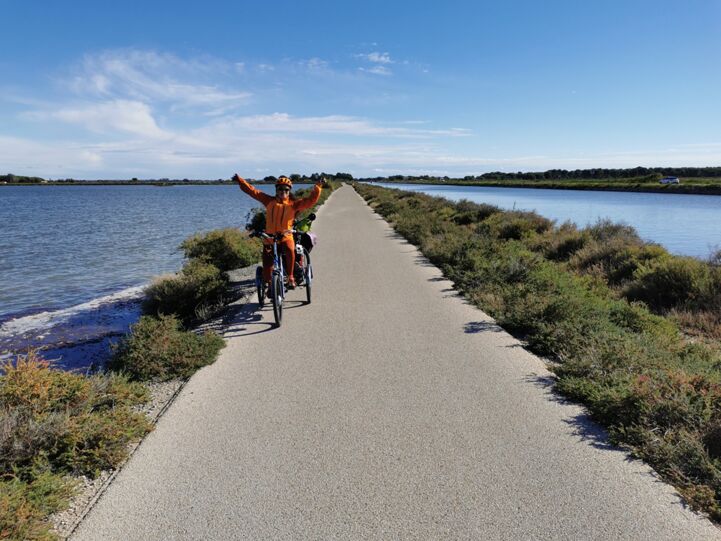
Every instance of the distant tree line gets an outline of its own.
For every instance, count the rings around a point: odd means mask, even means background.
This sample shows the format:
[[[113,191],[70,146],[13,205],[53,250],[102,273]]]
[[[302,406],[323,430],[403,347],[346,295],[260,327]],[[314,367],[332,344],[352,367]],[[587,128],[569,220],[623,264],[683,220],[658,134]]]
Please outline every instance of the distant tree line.
[[[314,173],[310,175],[303,175],[295,173],[288,175],[279,175],[289,177],[293,183],[312,183],[316,182],[322,178],[329,180],[340,181],[353,181],[353,176],[349,173],[338,172],[333,174],[323,172],[319,173]],[[275,182],[278,178],[275,176],[265,176],[262,181],[269,182]]]
[[[494,172],[486,173],[477,177],[472,177],[468,179],[489,179],[508,180],[512,179],[527,180],[591,179],[602,179],[648,177],[653,175],[662,176],[672,176],[688,178],[699,177],[721,177],[721,167],[677,167],[673,168],[663,167],[636,167],[621,169],[610,169],[602,168],[569,170],[561,169],[553,169],[542,172],[522,172],[514,173]]]
[[[72,178],[58,179],[49,182],[56,184],[75,183],[92,184],[164,184],[193,183],[224,184],[233,182],[229,179],[205,180],[193,180],[186,178],[173,180],[168,178],[148,179],[139,180],[136,176],[129,180],[104,180],[100,179],[94,180],[83,180],[79,181]],[[309,175],[293,174],[287,175],[294,183],[313,183],[322,178],[338,181],[352,181],[353,177],[350,173],[338,172],[334,174],[322,172]],[[48,182],[44,179],[39,177],[33,177],[10,174],[0,175],[0,182],[5,182],[15,184],[36,184]],[[263,180],[267,182],[275,182],[278,178],[274,176],[266,176]]]
[[[542,172],[491,172],[478,175],[469,175],[459,179],[452,179],[446,175],[442,177],[427,175],[414,176],[402,175],[394,175],[387,177],[364,178],[358,180],[399,182],[410,181],[430,182],[439,181],[461,180],[470,182],[488,180],[556,180],[579,179],[600,180],[637,178],[641,180],[652,180],[659,179],[664,176],[673,176],[687,178],[712,177],[721,177],[721,167],[634,167],[636,168],[614,169],[601,168],[568,170],[562,169],[553,169]]]
[[[10,174],[0,175],[0,182],[15,183],[32,184],[36,184],[40,183],[45,182],[45,179],[38,177],[33,177],[25,176]]]

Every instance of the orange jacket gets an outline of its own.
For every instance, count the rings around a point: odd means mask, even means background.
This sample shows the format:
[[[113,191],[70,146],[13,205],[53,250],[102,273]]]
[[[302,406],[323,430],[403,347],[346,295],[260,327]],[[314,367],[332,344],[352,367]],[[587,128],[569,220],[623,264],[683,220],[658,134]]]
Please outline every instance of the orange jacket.
[[[271,235],[276,233],[287,232],[290,234],[296,214],[301,211],[312,207],[319,199],[321,192],[321,186],[315,185],[310,195],[306,198],[293,200],[288,199],[286,202],[279,202],[276,197],[266,194],[250,185],[248,182],[239,177],[238,182],[241,190],[258,201],[266,207],[266,232]]]

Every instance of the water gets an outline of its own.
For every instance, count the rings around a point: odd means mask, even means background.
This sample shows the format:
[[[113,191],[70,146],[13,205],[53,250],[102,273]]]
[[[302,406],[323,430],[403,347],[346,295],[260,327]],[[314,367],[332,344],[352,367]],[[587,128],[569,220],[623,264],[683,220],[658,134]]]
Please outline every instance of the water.
[[[479,203],[487,203],[504,209],[535,210],[538,214],[555,220],[559,223],[570,221],[582,226],[591,224],[600,219],[607,218],[614,222],[622,222],[633,226],[644,240],[660,244],[674,254],[706,258],[715,250],[721,248],[721,196],[597,191],[456,186],[400,184],[379,184],[383,186],[426,193],[435,196],[441,196],[453,201],[464,199]]]
[[[243,227],[251,209],[259,205],[234,186],[54,186],[0,187],[0,223],[3,229],[0,238],[0,355],[32,345],[45,347],[47,353],[61,357],[61,366],[87,366],[88,351],[105,351],[108,337],[122,334],[139,315],[143,288],[154,276],[179,270],[182,264],[182,253],[177,249],[182,240],[195,233],[226,227]],[[264,191],[273,191],[273,186],[263,186]]]

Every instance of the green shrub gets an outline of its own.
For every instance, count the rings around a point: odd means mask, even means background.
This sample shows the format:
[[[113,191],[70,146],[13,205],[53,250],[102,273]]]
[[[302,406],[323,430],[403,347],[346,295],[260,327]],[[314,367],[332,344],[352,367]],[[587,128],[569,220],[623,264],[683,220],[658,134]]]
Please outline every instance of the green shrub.
[[[228,286],[228,277],[213,265],[195,259],[188,261],[179,274],[158,279],[147,288],[144,306],[146,313],[153,314],[175,314],[186,323],[198,317],[202,312],[220,304]]]
[[[711,282],[711,269],[708,264],[691,257],[668,257],[661,259],[654,260],[650,264],[639,267],[635,274],[635,279],[626,289],[625,296],[631,300],[643,301],[653,308],[659,310],[665,310],[702,300],[709,290]]]
[[[578,230],[573,223],[567,222],[556,228],[549,229],[528,243],[529,247],[533,250],[542,252],[545,257],[553,261],[568,261],[571,256],[583,248],[589,240],[590,236],[586,233]]]
[[[471,202],[467,200],[462,200],[455,204],[455,211],[452,217],[453,221],[459,225],[467,225],[479,223],[495,213],[501,212],[499,208],[495,206],[486,204],[479,204]]]
[[[197,259],[213,265],[222,271],[226,271],[251,265],[258,262],[260,256],[261,244],[259,240],[251,238],[246,233],[234,228],[225,228],[227,229],[214,230],[204,234],[197,234],[184,240],[180,246],[184,253],[186,258]]]
[[[51,514],[67,507],[70,498],[74,492],[74,484],[59,475],[48,472],[40,473],[32,482],[25,482],[13,476],[0,480],[0,539],[12,541],[49,541],[57,539],[47,518]]]
[[[607,309],[606,302],[589,291],[583,280],[570,274],[562,273],[553,265],[546,262],[539,262],[514,284],[509,281],[507,286],[502,288],[506,310],[497,318],[500,324],[524,335],[530,349],[542,355],[560,355],[565,358],[574,355],[583,348],[590,334],[606,329],[608,325],[604,319]]]
[[[637,379],[634,392],[639,398],[640,407],[638,414],[643,425],[659,427],[663,430],[683,427],[687,430],[699,430],[709,426],[709,422],[721,415],[721,385],[720,383],[702,375],[689,374],[685,371],[677,369],[668,369],[655,374],[654,377],[642,376]]]
[[[21,473],[30,477],[38,459],[46,460],[53,471],[79,472],[92,475],[95,471],[117,465],[127,454],[127,443],[140,437],[150,428],[144,416],[133,412],[131,408],[147,399],[147,390],[141,385],[128,382],[124,376],[100,374],[88,377],[52,369],[32,351],[25,357],[20,357],[13,362],[7,362],[1,367],[4,374],[0,379],[0,471]],[[107,425],[106,431],[99,431],[97,427]]]
[[[439,233],[430,235],[422,240],[421,247],[424,254],[435,264],[444,270],[448,276],[453,271],[453,267],[463,258],[471,252],[477,250],[478,246],[478,240],[468,235],[460,235],[454,231],[446,231]]]
[[[540,234],[550,229],[554,225],[552,221],[533,212],[511,211],[498,212],[491,215],[480,225],[478,231],[482,233],[487,232],[496,238],[506,240],[514,239],[519,240],[534,234]]]
[[[695,432],[684,430],[670,430],[660,434],[639,426],[634,426],[622,432],[624,439],[635,442],[634,454],[648,462],[665,478],[675,485],[692,509],[701,510],[708,514],[713,521],[721,522],[721,482],[717,462],[710,458],[703,443]]]
[[[651,244],[632,244],[627,238],[619,237],[613,237],[603,241],[594,239],[587,243],[570,258],[569,263],[570,268],[588,274],[600,277],[610,285],[617,286],[631,281],[640,267],[656,260],[668,257],[668,252],[660,246]]]
[[[715,313],[720,321],[721,319],[721,266],[715,263],[710,263],[708,267],[708,278],[699,298],[695,301],[694,309],[702,311],[707,311]]]
[[[131,329],[131,333],[120,342],[111,363],[111,368],[122,371],[139,380],[165,380],[177,377],[187,378],[200,368],[213,362],[224,345],[223,339],[214,333],[200,335],[183,330],[180,321],[175,316],[162,316],[158,319],[144,315]]]
[[[715,419],[706,429],[702,440],[710,457],[716,460],[721,460],[721,419]]]
[[[629,225],[621,223],[614,223],[607,219],[599,219],[596,223],[589,226],[584,229],[593,239],[599,242],[607,242],[615,239],[621,241],[625,244],[636,245],[640,245],[642,242],[635,229]]]
[[[130,383],[124,376],[99,374],[88,377],[50,368],[49,363],[41,359],[34,350],[25,355],[3,362],[0,366],[0,486],[0,539],[35,540],[55,539],[46,518],[52,513],[64,508],[74,491],[75,483],[66,479],[66,474],[85,474],[93,477],[100,470],[115,467],[127,457],[129,443],[142,437],[152,428],[144,415],[133,408],[147,399],[147,388],[137,383]]]
[[[432,214],[428,214],[420,210],[410,211],[398,216],[396,220],[396,231],[407,239],[411,243],[418,246],[428,237],[434,235],[442,235],[448,228],[448,223],[441,218]]]
[[[250,231],[264,231],[266,222],[266,215],[264,209],[256,208],[251,211],[251,216],[245,228]]]
[[[680,344],[680,334],[678,328],[669,320],[649,312],[645,305],[634,302],[630,303],[624,300],[611,302],[608,316],[610,321],[621,328],[630,332],[648,335],[663,343],[665,347],[676,349]]]

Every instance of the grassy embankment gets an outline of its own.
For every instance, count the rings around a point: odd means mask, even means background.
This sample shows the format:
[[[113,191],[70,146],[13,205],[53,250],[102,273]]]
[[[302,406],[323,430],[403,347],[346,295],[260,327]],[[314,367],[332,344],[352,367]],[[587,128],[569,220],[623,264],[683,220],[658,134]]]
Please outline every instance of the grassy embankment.
[[[261,244],[237,229],[224,229],[188,238],[180,246],[188,260],[177,275],[161,277],[148,288],[144,314],[120,343],[106,372],[87,376],[54,369],[34,351],[0,365],[0,539],[23,541],[56,539],[47,517],[66,508],[77,487],[76,475],[95,477],[102,471],[115,468],[127,458],[130,444],[140,439],[152,429],[151,422],[136,408],[150,398],[145,382],[189,377],[201,367],[214,362],[225,341],[214,333],[198,334],[192,330],[195,324],[223,308],[230,282],[225,271],[257,263]],[[329,185],[319,204],[325,201],[334,186]],[[264,219],[260,212],[254,221]]]
[[[634,178],[584,179],[566,179],[548,180],[498,179],[474,180],[452,179],[445,180],[437,179],[399,181],[394,182],[428,184],[469,186],[532,188],[586,190],[605,191],[625,191],[682,194],[721,195],[721,178],[698,178],[692,177],[680,179],[681,184],[660,185],[657,178],[632,177]],[[393,182],[385,179],[383,182]]]
[[[595,419],[607,428],[612,441],[650,463],[663,478],[675,485],[694,509],[706,512],[718,523],[721,517],[721,257],[707,263],[693,258],[672,256],[662,247],[642,242],[632,227],[604,222],[578,230],[573,224],[554,225],[551,221],[532,212],[504,211],[489,205],[450,201],[425,195],[359,184],[355,188],[398,232],[415,245],[452,280],[465,297],[495,318],[500,325],[524,341],[530,350],[548,358],[551,369],[557,374],[556,389],[568,397],[585,404]]]

